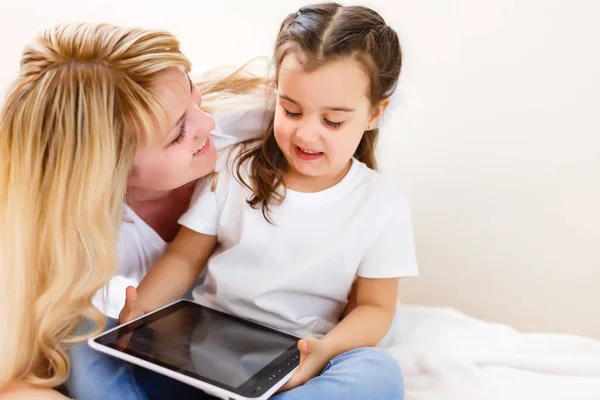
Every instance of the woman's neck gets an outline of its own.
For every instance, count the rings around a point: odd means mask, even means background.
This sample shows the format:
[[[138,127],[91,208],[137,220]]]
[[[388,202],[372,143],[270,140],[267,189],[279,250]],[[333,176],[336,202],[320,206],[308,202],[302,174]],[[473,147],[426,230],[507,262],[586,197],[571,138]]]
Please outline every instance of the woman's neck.
[[[127,191],[127,205],[166,242],[171,242],[179,230],[180,226],[178,222],[179,218],[187,211],[195,186],[195,182],[193,182],[175,189],[164,191],[149,190],[135,187],[129,187]]]
[[[188,191],[190,187],[194,188],[194,181],[178,188],[167,190],[154,190],[131,186],[127,187],[126,200],[127,204],[131,206],[134,204],[159,203],[166,201],[178,196],[178,194],[184,193]]]

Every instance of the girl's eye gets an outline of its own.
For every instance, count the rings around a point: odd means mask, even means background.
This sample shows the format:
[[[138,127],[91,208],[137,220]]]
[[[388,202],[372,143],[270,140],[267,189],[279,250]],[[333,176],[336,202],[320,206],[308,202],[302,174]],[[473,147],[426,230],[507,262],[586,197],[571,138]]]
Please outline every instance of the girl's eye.
[[[329,121],[331,120],[325,119],[324,120],[325,124],[335,129],[338,129],[343,123],[343,121],[339,122]]]
[[[283,108],[286,115],[291,118],[297,118],[301,116],[301,113],[297,113],[291,112],[285,108]]]

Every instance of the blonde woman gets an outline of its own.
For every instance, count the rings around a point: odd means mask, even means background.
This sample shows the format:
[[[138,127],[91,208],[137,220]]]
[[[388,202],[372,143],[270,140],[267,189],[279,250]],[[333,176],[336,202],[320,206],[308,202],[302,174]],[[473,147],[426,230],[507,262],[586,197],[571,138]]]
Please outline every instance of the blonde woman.
[[[187,209],[196,181],[213,170],[216,156],[215,143],[230,144],[261,132],[246,122],[236,135],[208,136],[214,127],[214,119],[200,108],[203,93],[226,90],[231,96],[260,85],[261,79],[234,74],[216,83],[207,82],[202,88],[196,88],[188,76],[191,62],[180,52],[179,43],[170,33],[138,29],[127,29],[104,24],[76,24],[49,29],[25,49],[18,78],[10,89],[0,117],[0,290],[4,297],[0,304],[0,398],[62,398],[52,388],[61,385],[71,373],[67,349],[73,344],[100,331],[106,322],[102,313],[92,305],[91,298],[112,279],[118,289],[120,275],[128,283],[136,283],[178,232],[178,217]],[[105,293],[95,303],[100,307],[112,304]],[[119,300],[114,300],[113,308],[120,309]],[[87,324],[91,330],[80,330]]]

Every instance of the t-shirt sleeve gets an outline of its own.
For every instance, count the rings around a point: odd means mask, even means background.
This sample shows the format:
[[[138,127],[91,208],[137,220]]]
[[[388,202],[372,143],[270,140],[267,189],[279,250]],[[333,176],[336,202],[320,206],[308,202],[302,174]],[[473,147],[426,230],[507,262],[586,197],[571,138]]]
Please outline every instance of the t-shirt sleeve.
[[[398,201],[382,231],[370,247],[366,255],[361,262],[358,269],[358,276],[366,278],[389,278],[415,276],[418,275],[418,266],[414,246],[411,216],[408,202],[403,197]]]
[[[192,197],[189,208],[179,219],[180,225],[184,226],[196,232],[208,235],[217,235],[219,216],[219,209],[216,191],[213,190],[212,177],[208,177],[205,181],[198,184]]]

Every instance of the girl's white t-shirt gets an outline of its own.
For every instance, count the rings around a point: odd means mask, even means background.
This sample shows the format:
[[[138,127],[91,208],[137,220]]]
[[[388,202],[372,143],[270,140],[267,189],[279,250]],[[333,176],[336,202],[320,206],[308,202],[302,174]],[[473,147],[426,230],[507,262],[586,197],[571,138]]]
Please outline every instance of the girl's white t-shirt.
[[[379,173],[354,159],[348,173],[337,185],[317,193],[304,193],[287,190],[282,204],[271,206],[272,224],[266,221],[260,209],[252,209],[245,201],[253,195],[250,190],[240,184],[231,172],[234,153],[230,157],[222,156],[217,162],[218,180],[215,191],[211,186],[197,187],[189,209],[179,220],[182,225],[201,233],[217,236],[219,245],[208,261],[206,279],[193,290],[195,302],[302,337],[322,337],[336,325],[347,303],[348,294],[356,277],[375,278],[396,278],[418,275],[418,270],[414,247],[410,212],[406,199],[398,195]],[[247,179],[247,170],[243,169],[241,174]]]
[[[168,245],[161,237],[128,206],[124,204],[124,217],[120,227],[118,244],[119,264],[118,269],[115,275],[104,288],[100,289],[92,298],[92,303],[104,314],[112,318],[117,318],[125,303],[125,291],[128,286],[137,287],[151,267],[165,251]],[[247,107],[238,107],[234,110],[217,112],[213,114],[215,121],[215,129],[210,135],[218,151],[239,142],[258,137],[263,134],[272,115],[272,111],[264,106],[251,105],[260,103],[265,93],[260,92],[247,95]]]

